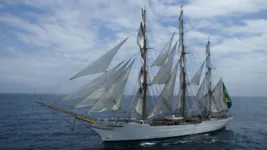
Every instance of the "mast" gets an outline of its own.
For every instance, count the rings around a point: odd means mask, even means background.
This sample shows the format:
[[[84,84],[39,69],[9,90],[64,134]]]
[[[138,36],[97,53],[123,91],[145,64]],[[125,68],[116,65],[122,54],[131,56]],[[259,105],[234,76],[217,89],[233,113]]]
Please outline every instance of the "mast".
[[[209,110],[207,111],[211,111],[211,100],[212,96],[211,85],[211,61],[210,54],[211,56],[210,51],[210,42],[208,39],[208,42],[206,46],[206,54],[207,58],[206,67],[207,72],[206,70],[206,74],[208,77],[208,85],[209,101]]]
[[[144,62],[142,67],[143,77],[143,97],[142,114],[142,120],[146,120],[147,115],[146,110],[147,112],[146,108],[147,94],[147,74],[146,65],[147,63],[146,58],[147,52],[146,33],[146,9],[142,9],[142,18],[143,26],[143,30],[142,30],[144,38],[143,39],[144,46],[142,51],[143,51],[142,57],[143,57]]]
[[[186,100],[186,80],[185,63],[185,56],[186,52],[185,54],[184,43],[184,38],[183,21],[183,10],[181,6],[181,13],[179,19],[179,23],[180,39],[181,47],[180,64],[181,71],[180,74],[180,86],[182,91],[181,95],[182,105],[182,111],[181,113],[182,117],[185,117]]]

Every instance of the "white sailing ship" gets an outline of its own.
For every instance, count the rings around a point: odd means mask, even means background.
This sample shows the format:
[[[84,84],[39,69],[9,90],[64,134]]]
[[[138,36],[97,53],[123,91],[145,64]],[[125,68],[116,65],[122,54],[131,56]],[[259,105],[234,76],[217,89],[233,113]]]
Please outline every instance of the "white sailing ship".
[[[206,58],[200,66],[191,80],[187,80],[188,76],[186,71],[184,37],[183,14],[182,9],[179,19],[179,40],[173,45],[172,45],[175,34],[172,34],[170,39],[160,54],[159,54],[150,67],[158,67],[158,71],[151,81],[148,80],[148,75],[147,52],[146,19],[146,10],[142,8],[142,18],[137,35],[137,43],[140,48],[141,58],[141,68],[137,79],[139,86],[135,91],[132,101],[128,102],[128,108],[126,113],[120,117],[112,118],[95,118],[89,117],[91,113],[102,113],[106,111],[117,111],[121,109],[121,102],[124,101],[123,96],[124,90],[135,59],[125,60],[110,68],[110,64],[120,48],[126,43],[127,38],[71,78],[71,80],[84,76],[101,73],[98,77],[78,89],[60,100],[59,103],[70,102],[73,104],[73,108],[89,107],[88,115],[81,115],[65,109],[59,108],[54,105],[49,105],[39,101],[36,102],[65,113],[75,116],[75,118],[88,122],[91,128],[100,135],[102,141],[116,141],[141,140],[165,138],[204,133],[219,130],[225,127],[233,117],[227,114],[228,110],[231,106],[231,101],[222,79],[219,80],[215,87],[212,87],[211,76],[211,66],[210,41],[206,44]],[[151,108],[148,107],[149,97],[149,89],[161,84],[163,88]],[[195,96],[188,96],[188,89],[192,86],[198,86],[198,90]],[[174,97],[176,78],[179,78],[179,88],[178,95]],[[179,61],[175,62],[174,56],[177,52],[179,55]],[[204,65],[206,65],[206,72],[201,82]],[[195,101],[191,104],[187,103],[190,97]],[[180,74],[177,75],[178,70]]]

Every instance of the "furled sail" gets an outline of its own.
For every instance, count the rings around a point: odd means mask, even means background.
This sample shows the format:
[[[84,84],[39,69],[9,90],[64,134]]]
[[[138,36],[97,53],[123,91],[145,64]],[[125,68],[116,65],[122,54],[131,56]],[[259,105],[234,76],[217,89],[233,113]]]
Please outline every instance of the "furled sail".
[[[144,31],[143,27],[143,23],[141,21],[140,25],[137,36],[137,43],[142,50],[144,47],[144,38],[145,38],[143,34],[143,29]]]
[[[169,79],[165,85],[159,97],[159,98],[156,103],[153,107],[148,118],[150,118],[158,114],[166,113],[171,112],[173,112],[172,107],[172,102],[174,89],[176,78],[177,71],[178,67],[178,61],[173,70]]]
[[[113,48],[99,58],[91,64],[72,77],[71,76],[70,80],[80,77],[92,74],[100,73],[106,71],[106,70],[109,66],[112,60],[117,52],[125,42],[128,38],[125,39]]]
[[[182,40],[183,36],[183,11],[182,11],[179,17],[179,46],[178,44],[179,50],[181,48],[183,39]]]
[[[209,40],[206,46],[206,56],[207,54],[206,63],[206,70],[212,69],[211,68],[211,59],[210,55],[211,57],[210,50],[210,42]]]
[[[125,87],[127,80],[131,71],[132,67],[134,61],[132,61],[125,71],[125,73],[107,90],[106,91],[105,93],[97,102],[89,111],[90,112],[100,112],[105,111],[118,110],[120,107],[120,105]]]
[[[143,108],[145,108],[144,104],[143,106],[143,101],[146,95],[146,79],[146,68],[145,70],[146,64],[146,49],[145,44],[146,40],[145,31],[145,19],[146,21],[145,14],[145,10],[142,9],[142,21],[141,21],[137,36],[137,44],[139,45],[141,56],[141,66],[138,77],[139,88],[134,98],[134,103],[130,110],[130,116],[133,112],[135,107],[136,107],[136,112],[141,116],[142,114],[145,119],[146,113],[145,111],[143,115]]]
[[[190,82],[190,85],[199,85],[200,84],[200,80],[202,75],[203,70],[205,61],[206,61],[206,58],[200,67],[194,75]]]
[[[121,74],[123,73],[129,62],[129,61],[122,65],[122,64],[124,61],[114,67],[90,82],[84,85],[69,95],[61,99],[61,101],[73,101],[76,103],[80,102],[80,101],[84,100],[94,91],[98,89],[104,88],[103,87],[107,82],[112,82],[112,79],[113,80]],[[107,79],[111,79],[111,80],[107,80]],[[107,78],[108,77],[110,78]]]
[[[177,41],[176,43],[173,47],[170,53],[169,54],[167,59],[163,65],[159,70],[156,75],[153,79],[151,83],[152,84],[163,84],[167,83],[167,81],[169,78],[171,74],[172,66],[175,53],[177,44]]]
[[[165,46],[161,53],[160,53],[154,62],[153,62],[151,67],[156,66],[162,66],[166,60],[168,56],[172,43],[175,33],[173,33],[170,39],[166,45]]]

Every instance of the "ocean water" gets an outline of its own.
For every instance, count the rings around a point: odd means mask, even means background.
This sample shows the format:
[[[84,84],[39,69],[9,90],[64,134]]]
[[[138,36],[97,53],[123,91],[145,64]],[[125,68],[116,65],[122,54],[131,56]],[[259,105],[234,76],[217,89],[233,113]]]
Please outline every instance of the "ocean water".
[[[144,141],[134,142],[123,142],[112,144],[103,144],[99,136],[83,122],[77,121],[73,126],[74,118],[69,116],[49,109],[34,102],[34,98],[33,95],[27,94],[0,94],[0,150],[27,149],[47,150],[58,149],[111,149],[160,149],[181,149],[185,150],[188,149],[192,150],[211,149],[219,150],[222,149],[241,149],[239,150],[250,149],[267,150],[267,98],[239,97],[232,97],[232,107],[230,112],[235,117],[227,126],[224,130],[212,133],[195,135],[161,140]],[[51,103],[62,97],[62,95],[40,95],[45,102]]]

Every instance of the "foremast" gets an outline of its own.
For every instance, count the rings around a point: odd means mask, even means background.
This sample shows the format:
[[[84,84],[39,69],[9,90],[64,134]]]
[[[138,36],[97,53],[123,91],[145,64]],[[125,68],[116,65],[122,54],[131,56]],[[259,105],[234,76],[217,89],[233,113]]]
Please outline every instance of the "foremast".
[[[181,95],[179,95],[178,100],[181,100],[182,104],[181,113],[182,117],[185,117],[186,99],[186,80],[185,63],[185,53],[184,40],[184,36],[183,19],[183,10],[181,6],[181,11],[179,19],[179,37],[180,43],[179,48],[181,48],[180,61],[180,85]]]
[[[141,116],[142,120],[146,120],[147,116],[147,111],[146,107],[147,99],[147,68],[146,70],[147,62],[147,57],[146,59],[147,53],[147,49],[146,32],[146,9],[142,9],[141,12],[142,16],[142,20],[140,26],[138,34],[140,34],[137,36],[141,38],[139,40],[138,38],[138,43],[140,50],[141,54],[141,58],[142,66],[139,74],[140,76],[139,80],[141,80],[140,83],[141,83],[140,86],[139,91],[142,96],[142,112]]]

